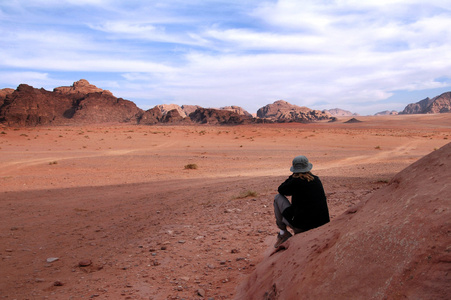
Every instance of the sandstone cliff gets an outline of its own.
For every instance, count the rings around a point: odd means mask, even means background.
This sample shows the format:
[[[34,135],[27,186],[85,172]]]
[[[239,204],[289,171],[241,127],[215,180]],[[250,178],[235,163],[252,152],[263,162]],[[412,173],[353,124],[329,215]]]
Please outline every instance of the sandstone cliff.
[[[398,113],[398,112],[394,110],[390,111],[388,110],[383,111],[379,112],[373,115],[377,116],[390,115],[397,115]]]
[[[351,111],[344,110],[339,108],[335,108],[333,109],[329,109],[323,110],[323,113],[329,113],[330,115],[334,117],[345,116],[356,116],[360,115],[356,113],[352,113]]]
[[[4,103],[4,101],[7,95],[12,94],[14,91],[14,89],[8,88],[3,88],[5,89],[0,89],[0,109],[1,107]]]
[[[231,111],[243,116],[252,117],[252,115],[241,107],[237,106],[224,106],[226,107],[222,107],[219,109],[224,110]]]
[[[400,114],[418,114],[441,113],[446,113],[451,112],[451,92],[447,92],[442,94],[431,99],[430,98],[426,98],[416,103],[412,103],[406,106]]]
[[[240,106],[228,106],[217,109],[206,109],[196,105],[186,105],[166,104],[158,105],[150,110],[144,111],[136,106],[133,102],[120,98],[116,98],[110,91],[99,88],[82,79],[69,86],[58,87],[51,91],[43,89],[37,89],[22,83],[16,90],[8,89],[0,90],[0,122],[9,126],[67,125],[98,123],[122,123],[151,125],[161,123],[188,123],[192,122],[218,124],[243,124],[269,122],[310,122],[330,119],[331,115],[329,113],[293,105],[285,101],[280,100],[259,109],[257,113],[259,118],[255,118]]]
[[[25,84],[21,84],[14,92],[6,96],[3,104],[0,109],[0,121],[10,126],[31,126],[53,124],[63,124],[67,114],[72,108],[73,100],[60,94],[56,94],[42,89],[37,89]]]
[[[240,115],[237,113],[232,111],[217,109],[211,109],[199,108],[194,112],[189,115],[190,119],[194,122],[204,124],[206,123],[211,124],[232,124],[236,125],[245,123],[245,119],[251,119],[251,117],[247,117]]]
[[[105,91],[89,84],[85,79],[74,83],[72,87],[65,87],[57,88],[52,92],[42,89],[37,89],[25,84],[21,84],[15,91],[5,97],[3,105],[0,108],[0,121],[10,126],[64,125],[68,124],[89,123],[122,122],[129,122],[135,125],[143,113],[133,102],[119,98],[114,97],[109,91]]]
[[[269,104],[261,108],[257,112],[257,117],[272,120],[276,122],[310,122],[320,120],[328,120],[332,116],[328,113],[317,110],[312,110],[306,107],[302,107],[291,104],[283,100],[277,100],[273,104]]]

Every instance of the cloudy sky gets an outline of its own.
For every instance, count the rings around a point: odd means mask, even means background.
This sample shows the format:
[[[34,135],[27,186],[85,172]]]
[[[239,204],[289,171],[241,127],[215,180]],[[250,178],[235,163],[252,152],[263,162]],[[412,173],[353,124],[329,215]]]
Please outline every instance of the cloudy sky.
[[[82,78],[103,89],[108,89],[116,96],[131,100],[141,108],[148,109],[158,104],[195,104],[207,107],[238,105],[253,113],[259,108],[280,99],[302,106],[318,109],[340,108],[363,114],[372,114],[384,110],[402,110],[407,104],[451,90],[451,5],[448,0],[269,0],[148,0],[1,0],[0,5],[0,88],[15,88],[22,83],[51,90],[55,87],[69,85]]]

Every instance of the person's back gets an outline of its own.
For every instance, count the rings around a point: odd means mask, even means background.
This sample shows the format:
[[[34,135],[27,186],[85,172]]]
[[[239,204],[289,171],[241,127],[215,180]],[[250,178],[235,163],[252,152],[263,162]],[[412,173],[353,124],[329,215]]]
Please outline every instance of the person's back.
[[[326,197],[321,180],[310,172],[312,165],[305,156],[298,156],[293,159],[293,164],[290,170],[294,173],[279,186],[277,195],[274,200],[274,210],[276,219],[276,223],[280,230],[275,247],[277,247],[293,235],[287,230],[287,226],[293,229],[295,234],[315,228],[328,223],[330,220]],[[292,196],[291,204],[286,196]]]
[[[279,186],[278,191],[281,194],[287,196],[292,196],[291,202],[291,206],[283,211],[283,215],[294,227],[302,229],[304,231],[312,229],[325,224],[330,221],[326,197],[320,178],[312,174],[313,179],[310,181],[295,174],[289,178]]]

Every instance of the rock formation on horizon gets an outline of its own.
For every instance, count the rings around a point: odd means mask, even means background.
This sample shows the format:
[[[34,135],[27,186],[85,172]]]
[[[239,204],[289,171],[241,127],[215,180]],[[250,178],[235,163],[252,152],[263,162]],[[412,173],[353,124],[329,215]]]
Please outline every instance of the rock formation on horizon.
[[[241,107],[239,106],[224,106],[226,107],[221,107],[220,110],[225,110],[234,112],[240,115],[243,115],[248,117],[252,117],[252,115]]]
[[[5,97],[3,104],[0,108],[0,122],[10,126],[63,125],[85,123],[128,122],[135,124],[140,117],[143,111],[138,108],[133,102],[119,98],[114,97],[111,92],[99,89],[91,85],[85,80],[76,81],[71,87],[65,87],[57,88],[52,92],[42,89],[37,89],[25,84],[19,85],[17,89]]]
[[[235,125],[249,123],[253,123],[257,121],[254,118],[241,115],[233,111],[218,109],[211,109],[199,108],[189,116],[193,122],[204,124],[220,125],[221,124],[231,124]]]
[[[386,110],[384,111],[379,112],[373,115],[377,116],[390,115],[398,115],[398,112],[394,110],[391,111],[387,110]]]
[[[54,90],[53,91],[58,93],[65,94],[86,94],[98,92],[104,93],[113,96],[113,94],[108,90],[104,90],[95,86],[95,85],[90,84],[87,80],[83,79],[78,80],[80,81],[74,82],[72,86],[66,86],[54,88]]]
[[[261,122],[245,114],[243,108],[235,107],[223,109],[205,109],[195,105],[185,105],[181,107],[175,104],[163,105],[158,105],[146,111],[139,108],[131,101],[115,97],[110,91],[101,89],[91,84],[87,80],[81,79],[70,86],[58,87],[52,91],[48,91],[42,88],[38,89],[22,83],[16,90],[10,89],[0,89],[0,122],[9,126],[67,125],[110,123],[122,123],[152,125],[162,123],[169,123],[184,124],[193,122],[189,115],[193,115],[194,121],[201,123],[224,124],[239,124]]]
[[[242,284],[237,291],[236,299],[344,299],[449,299],[451,292],[450,278],[451,250],[450,246],[451,218],[450,202],[451,188],[449,181],[451,177],[451,143],[448,144],[417,161],[399,173],[385,186],[324,226],[293,236],[277,251],[265,258]]]
[[[264,119],[268,119],[277,122],[285,122],[289,121],[294,122],[310,122],[320,120],[328,120],[332,116],[328,113],[317,110],[312,110],[306,107],[302,107],[295,105],[293,105],[283,100],[277,100],[273,104],[269,104],[261,108],[257,112],[257,117]]]
[[[447,113],[451,112],[451,92],[446,92],[442,94],[431,99],[428,97],[418,102],[407,105],[402,112],[398,114],[422,114],[443,113]]]
[[[336,108],[332,109],[327,109],[323,110],[324,113],[328,113],[332,116],[334,117],[347,116],[359,116],[359,114],[350,112],[351,111],[344,110],[339,108]]]

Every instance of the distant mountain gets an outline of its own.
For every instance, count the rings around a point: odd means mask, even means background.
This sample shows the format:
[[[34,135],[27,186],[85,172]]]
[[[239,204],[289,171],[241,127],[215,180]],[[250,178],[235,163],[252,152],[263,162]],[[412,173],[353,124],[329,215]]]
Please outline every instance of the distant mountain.
[[[412,103],[406,106],[400,114],[420,114],[443,113],[447,113],[451,112],[451,92],[446,92],[442,94],[431,99],[429,97],[422,100],[416,103]]]
[[[238,106],[227,106],[219,108],[222,110],[226,110],[234,112],[240,115],[249,116],[247,117],[252,117],[252,115],[248,112],[242,108]]]
[[[193,105],[178,106],[174,104],[166,105],[158,105],[146,111],[139,108],[131,101],[115,97],[110,91],[101,89],[91,84],[82,78],[71,86],[55,88],[52,92],[44,89],[37,89],[25,84],[19,85],[17,89],[0,89],[0,122],[9,126],[67,125],[106,123],[123,123],[151,125],[161,123],[188,123],[195,122],[200,123],[229,124],[260,123],[264,121],[252,117],[244,110],[238,106],[227,107],[223,109],[206,109]]]
[[[386,111],[382,111],[375,114],[375,116],[391,115],[398,115],[398,112],[394,110],[390,111],[388,110],[384,110]]]
[[[31,126],[52,124],[59,125],[85,123],[126,122],[132,122],[136,123],[142,112],[133,102],[119,98],[114,97],[111,92],[93,88],[87,81],[81,80],[70,87],[59,89],[58,88],[51,92],[44,89],[37,89],[25,84],[19,85],[17,89],[5,97],[3,104],[0,108],[0,121],[8,125],[19,126]]]
[[[283,100],[277,100],[273,104],[269,104],[261,108],[257,112],[257,117],[264,119],[268,119],[277,122],[309,122],[321,120],[327,120],[331,118],[331,114],[317,110],[313,110],[306,107],[302,107],[295,105],[293,105]]]
[[[283,100],[279,100],[260,108],[257,112],[257,117],[253,117],[250,113],[238,106],[226,106],[219,109],[205,108],[195,105],[162,104],[145,111],[139,108],[131,101],[115,97],[110,91],[99,88],[82,79],[69,86],[57,87],[52,91],[48,91],[42,88],[38,89],[26,84],[19,85],[16,90],[10,89],[0,89],[0,122],[8,126],[68,125],[106,123],[122,123],[151,125],[155,124],[170,123],[184,124],[188,123],[215,124],[242,124],[280,122],[312,122],[322,120],[332,120],[332,114],[343,116],[349,114],[353,116],[358,115],[339,109],[327,111],[313,110],[309,108],[293,105]]]
[[[344,110],[339,108],[335,108],[333,109],[329,109],[323,110],[324,113],[328,113],[332,116],[334,117],[345,116],[359,116],[359,114],[350,112],[351,111]]]

